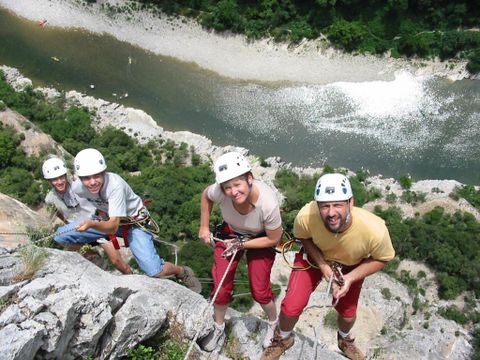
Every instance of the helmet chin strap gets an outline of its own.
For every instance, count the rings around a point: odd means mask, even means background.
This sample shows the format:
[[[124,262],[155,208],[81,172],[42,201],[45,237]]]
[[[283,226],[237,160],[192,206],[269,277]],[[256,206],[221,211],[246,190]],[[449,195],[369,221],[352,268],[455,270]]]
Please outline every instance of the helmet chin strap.
[[[347,214],[346,214],[344,226],[346,227],[350,222],[351,220],[351,212],[349,204],[350,204],[350,200],[351,199],[347,200],[348,205],[347,210]],[[337,237],[340,229],[335,232],[335,237]]]
[[[249,193],[248,198],[247,196],[248,201],[253,208],[255,208],[255,206],[251,200],[251,197],[253,189],[253,181],[249,181],[247,180],[248,187],[249,189]]]
[[[345,220],[345,225],[349,224],[351,220],[351,214],[350,207],[348,207],[347,212],[347,214]]]

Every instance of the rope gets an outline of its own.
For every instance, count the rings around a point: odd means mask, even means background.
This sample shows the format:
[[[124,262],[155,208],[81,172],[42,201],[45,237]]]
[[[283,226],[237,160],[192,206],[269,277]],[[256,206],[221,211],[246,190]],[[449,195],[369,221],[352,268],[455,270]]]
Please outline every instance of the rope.
[[[25,232],[0,232],[0,235],[5,235],[18,236],[22,235],[20,236],[27,236],[31,235]]]
[[[326,289],[321,296],[324,299],[329,299],[329,295],[332,289],[332,285],[334,281],[342,287],[344,283],[343,275],[341,269],[341,265],[335,262],[331,265],[332,269],[332,274],[329,279]],[[304,311],[310,309],[315,308],[334,307],[338,306],[339,298],[333,298],[333,292],[332,294],[332,300],[335,299],[333,303],[329,300],[328,304],[318,305],[313,305],[308,307],[304,309]],[[314,353],[316,357],[319,339],[320,329],[322,328],[322,324],[319,324],[317,328],[313,327],[315,343],[314,348]]]
[[[203,325],[203,324],[206,320],[206,315],[208,315],[207,311],[212,304],[213,304],[217,297],[225,279],[238,251],[236,250],[235,250],[224,273],[214,294],[214,295],[208,303],[203,312],[202,320],[201,321],[200,325]],[[203,326],[199,327],[193,339],[192,340],[187,352],[183,360],[187,360],[199,335],[200,332],[203,328]]]
[[[286,242],[281,245],[281,251],[280,251],[282,255],[284,260],[287,264],[292,270],[307,270],[311,268],[317,269],[321,269],[319,267],[313,264],[309,261],[308,256],[305,257],[305,261],[309,264],[306,267],[302,266],[296,266],[291,263],[287,258],[286,253],[292,250],[292,249],[295,244],[299,244],[299,240],[293,239]]]
[[[153,235],[153,240],[158,243],[161,244],[165,244],[174,248],[174,255],[175,259],[174,264],[177,265],[178,261],[178,246],[176,245],[163,240],[158,239],[158,238],[155,234],[151,234]],[[147,230],[143,229],[146,231],[149,231]]]

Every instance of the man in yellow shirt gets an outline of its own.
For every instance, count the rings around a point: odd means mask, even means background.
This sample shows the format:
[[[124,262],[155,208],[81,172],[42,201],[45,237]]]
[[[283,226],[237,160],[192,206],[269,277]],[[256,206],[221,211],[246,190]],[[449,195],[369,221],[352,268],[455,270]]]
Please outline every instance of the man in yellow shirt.
[[[317,182],[313,201],[305,205],[297,215],[294,225],[294,236],[302,242],[303,248],[295,257],[294,268],[307,268],[309,264],[315,264],[316,268],[311,267],[306,270],[292,270],[285,298],[282,303],[278,331],[270,345],[262,354],[262,360],[278,359],[282,353],[293,345],[294,339],[292,332],[311,295],[323,277],[328,280],[333,274],[333,264],[340,264],[343,277],[332,285],[333,296],[336,303],[338,331],[338,346],[348,358],[356,360],[365,359],[364,355],[355,345],[350,333],[356,319],[357,304],[364,278],[381,270],[395,255],[387,227],[382,219],[367,211],[354,206],[354,200],[350,182],[344,174],[324,174]]]

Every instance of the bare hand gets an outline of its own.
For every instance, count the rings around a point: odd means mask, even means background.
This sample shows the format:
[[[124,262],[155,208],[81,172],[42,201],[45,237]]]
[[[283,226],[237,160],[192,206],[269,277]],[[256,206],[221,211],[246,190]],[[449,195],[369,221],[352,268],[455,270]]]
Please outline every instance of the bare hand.
[[[80,232],[83,232],[88,230],[91,226],[91,220],[86,220],[84,221],[83,221],[78,225],[74,229]]]
[[[223,258],[227,258],[231,256],[237,252],[243,249],[243,243],[240,239],[235,238],[230,240],[225,240],[224,245],[225,243],[226,249],[223,251],[222,256]]]
[[[209,229],[210,228],[200,228],[198,236],[200,240],[202,240],[205,244],[210,245],[211,245],[211,233]]]
[[[332,285],[332,294],[334,298],[339,299],[346,295],[348,292],[352,283],[352,281],[348,278],[348,274],[343,277],[344,281],[343,286],[341,286],[337,283],[334,281]]]

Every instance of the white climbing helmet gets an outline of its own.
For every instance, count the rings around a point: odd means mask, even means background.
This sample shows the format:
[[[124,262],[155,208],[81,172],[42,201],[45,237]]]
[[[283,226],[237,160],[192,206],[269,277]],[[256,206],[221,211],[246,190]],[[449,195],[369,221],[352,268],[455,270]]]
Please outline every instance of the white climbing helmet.
[[[81,150],[76,156],[74,160],[74,164],[76,175],[80,177],[89,176],[97,174],[102,172],[106,170],[107,166],[104,158],[102,154],[98,150],[91,148],[86,148],[88,149]]]
[[[219,184],[223,183],[241,175],[245,174],[251,171],[251,166],[246,158],[241,154],[237,152],[231,152],[224,154],[217,159],[214,164],[214,170],[216,178],[216,183]]]
[[[318,180],[315,189],[314,197],[315,201],[322,202],[326,202],[345,201],[350,199],[353,195],[351,186],[350,182],[346,176],[342,174],[336,173],[331,174],[326,174],[321,176]]]
[[[59,158],[55,157],[53,157],[48,159],[43,163],[42,168],[42,172],[45,179],[53,179],[61,176],[67,174],[67,168],[64,162],[64,161]]]

